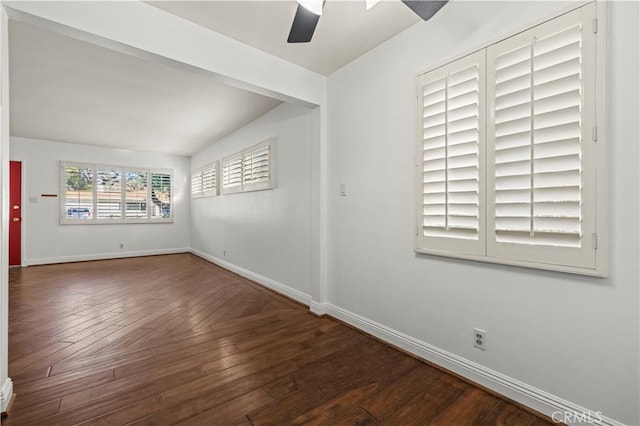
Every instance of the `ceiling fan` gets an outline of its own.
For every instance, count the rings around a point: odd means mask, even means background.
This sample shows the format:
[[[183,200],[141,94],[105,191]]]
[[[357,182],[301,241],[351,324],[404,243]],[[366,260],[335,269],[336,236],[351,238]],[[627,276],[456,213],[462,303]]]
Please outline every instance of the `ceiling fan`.
[[[313,35],[320,17],[322,13],[322,9],[326,0],[298,0],[298,5],[292,25],[287,41],[289,43],[306,43],[311,41]],[[448,0],[401,0],[402,2],[425,21],[429,19],[434,15],[446,4]],[[367,10],[372,7],[380,0],[366,0]]]

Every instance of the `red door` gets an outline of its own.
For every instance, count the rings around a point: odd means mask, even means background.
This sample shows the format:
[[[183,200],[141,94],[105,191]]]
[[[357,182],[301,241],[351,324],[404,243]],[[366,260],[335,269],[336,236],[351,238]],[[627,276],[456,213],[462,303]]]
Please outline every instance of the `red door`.
[[[9,183],[10,187],[9,194],[10,203],[9,246],[9,266],[21,266],[21,226],[22,216],[21,209],[22,195],[21,191],[22,185],[22,173],[21,162],[15,161],[10,161],[10,174]]]

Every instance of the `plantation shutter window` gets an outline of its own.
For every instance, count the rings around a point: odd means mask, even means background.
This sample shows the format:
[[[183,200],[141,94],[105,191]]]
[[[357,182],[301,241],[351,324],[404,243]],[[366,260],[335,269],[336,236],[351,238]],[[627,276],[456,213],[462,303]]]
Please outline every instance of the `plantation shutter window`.
[[[218,161],[206,165],[198,169],[192,173],[191,184],[191,193],[194,198],[218,195]]]
[[[536,26],[418,76],[417,81],[416,221],[415,252],[605,277],[607,264],[606,241],[606,147],[604,137],[604,56],[603,19],[599,16],[604,10],[603,5],[592,1]]]
[[[222,193],[227,194],[237,192],[253,191],[273,188],[273,138],[269,138],[263,142],[248,148],[242,151],[226,157],[222,161]]]
[[[592,241],[595,234],[595,172],[594,168],[595,142],[591,139],[595,126],[594,100],[595,36],[591,25],[592,19],[585,19],[584,13],[595,12],[594,4],[577,10],[490,47],[488,53],[489,108],[494,119],[489,125],[489,138],[494,140],[489,151],[489,185],[493,191],[490,200],[490,233],[488,255],[590,268],[595,268],[595,247]]]
[[[172,222],[172,203],[171,199],[172,183],[172,171],[166,170],[131,169],[115,166],[61,162],[61,183],[60,224],[99,224],[132,223]]]
[[[452,251],[474,254],[484,254],[484,207],[481,177],[481,150],[484,143],[484,125],[481,105],[484,101],[484,52],[478,52],[423,75],[418,79],[418,115],[419,129],[417,176],[419,190],[418,245],[417,249]]]

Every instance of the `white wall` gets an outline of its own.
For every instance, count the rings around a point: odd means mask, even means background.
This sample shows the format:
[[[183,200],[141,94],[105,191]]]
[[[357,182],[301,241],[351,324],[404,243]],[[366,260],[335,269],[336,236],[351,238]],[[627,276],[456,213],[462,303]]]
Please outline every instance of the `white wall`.
[[[639,252],[638,93],[638,2],[609,2],[608,144],[609,152],[610,275],[604,279],[420,255],[413,253],[414,213],[415,75],[552,14],[565,6],[554,2],[451,2],[427,23],[419,23],[328,77],[329,123],[328,144],[328,254],[329,303],[434,346],[464,360],[468,360],[546,392],[628,424],[639,424]],[[474,325],[487,330],[487,352],[473,349],[471,336]],[[348,185],[348,197],[339,197],[340,182]]]
[[[28,265],[69,261],[187,251],[189,247],[189,222],[190,208],[187,182],[190,171],[190,159],[185,157],[55,142],[11,137],[10,159],[23,162],[23,263]],[[44,193],[60,194],[60,161],[74,161],[125,166],[174,169],[174,222],[154,224],[74,225],[59,225],[59,209],[60,197],[54,198],[40,197]],[[37,199],[37,204],[30,201],[33,196]],[[119,243],[124,243],[124,249],[119,248]]]
[[[260,275],[308,296],[311,292],[311,146],[312,111],[289,104],[282,104],[246,126],[219,141],[192,157],[192,169],[197,168],[260,142],[270,137],[275,137],[275,189],[194,199],[191,202],[191,247],[218,262],[222,261]]]

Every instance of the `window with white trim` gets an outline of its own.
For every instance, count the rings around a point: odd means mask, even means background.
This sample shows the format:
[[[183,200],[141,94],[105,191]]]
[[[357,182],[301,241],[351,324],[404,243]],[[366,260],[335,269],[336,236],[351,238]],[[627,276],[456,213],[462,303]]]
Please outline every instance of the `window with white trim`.
[[[603,122],[596,98],[602,89],[603,68],[596,63],[597,51],[603,43],[598,38],[595,2],[591,3],[419,76],[418,81],[417,222],[416,248],[418,252],[594,275],[605,274],[605,251],[597,245],[598,235],[604,233],[604,140],[597,138],[597,125]]]
[[[218,195],[218,161],[206,165],[194,171],[191,178],[191,194],[193,198],[205,197]]]
[[[62,224],[101,224],[124,223],[156,223],[173,221],[172,194],[172,171],[131,168],[106,165],[61,162],[61,203],[60,220]]]
[[[263,142],[248,148],[242,151],[226,157],[222,161],[222,193],[226,194],[238,192],[260,190],[273,188],[273,139],[270,138]]]

